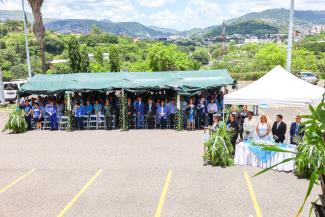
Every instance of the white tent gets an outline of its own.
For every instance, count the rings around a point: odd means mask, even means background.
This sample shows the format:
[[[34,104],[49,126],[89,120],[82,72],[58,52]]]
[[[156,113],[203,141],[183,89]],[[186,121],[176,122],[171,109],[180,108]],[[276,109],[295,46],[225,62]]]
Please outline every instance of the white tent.
[[[224,101],[225,104],[245,105],[264,105],[280,107],[302,107],[308,104],[314,105],[320,102],[325,91],[325,89],[321,87],[316,86],[304,81],[285,70],[281,66],[277,66],[272,70],[261,78],[253,83],[239,90],[226,95],[225,94]]]

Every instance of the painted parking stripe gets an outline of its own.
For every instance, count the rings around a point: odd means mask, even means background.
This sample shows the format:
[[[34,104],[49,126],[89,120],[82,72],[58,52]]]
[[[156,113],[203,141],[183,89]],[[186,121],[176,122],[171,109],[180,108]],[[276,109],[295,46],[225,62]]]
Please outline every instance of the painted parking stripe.
[[[245,171],[244,170],[244,175],[248,189],[251,199],[253,203],[253,204],[256,214],[257,217],[262,217],[262,213],[259,205],[257,201],[257,200],[253,187],[249,176],[247,172]]]
[[[33,173],[36,169],[37,168],[35,168],[31,170],[22,176],[18,178],[2,189],[0,190],[0,194],[3,193],[18,183]]]
[[[160,217],[162,212],[163,207],[166,197],[168,189],[171,179],[172,175],[172,171],[169,171],[165,181],[164,185],[160,198],[159,203],[156,210],[155,217]]]
[[[66,206],[65,208],[61,210],[61,212],[56,216],[59,217],[63,217],[66,213],[74,204],[78,199],[87,189],[101,174],[102,173],[102,169],[99,169],[96,174],[85,184],[82,188],[73,198]]]

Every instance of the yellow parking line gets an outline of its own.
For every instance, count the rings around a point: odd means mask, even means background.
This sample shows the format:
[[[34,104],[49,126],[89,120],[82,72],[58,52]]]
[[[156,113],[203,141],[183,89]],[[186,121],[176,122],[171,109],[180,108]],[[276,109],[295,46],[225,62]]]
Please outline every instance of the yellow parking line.
[[[102,172],[102,169],[101,169],[99,170],[98,170],[96,174],[85,184],[82,188],[74,197],[68,204],[57,216],[58,217],[63,217],[65,214],[73,205],[78,199],[86,190],[95,180]]]
[[[257,217],[262,217],[261,209],[260,208],[255,195],[251,181],[249,176],[247,172],[245,171],[244,170],[244,175],[246,182],[251,198],[251,199],[253,203],[256,214]]]
[[[18,183],[31,174],[37,169],[35,168],[31,170],[22,176],[18,178],[4,188],[0,190],[0,194],[5,192],[7,190],[14,186],[14,185]]]
[[[161,215],[162,210],[166,196],[168,189],[168,187],[170,183],[172,175],[172,171],[169,171],[162,191],[159,202],[155,215],[155,217],[160,217]]]

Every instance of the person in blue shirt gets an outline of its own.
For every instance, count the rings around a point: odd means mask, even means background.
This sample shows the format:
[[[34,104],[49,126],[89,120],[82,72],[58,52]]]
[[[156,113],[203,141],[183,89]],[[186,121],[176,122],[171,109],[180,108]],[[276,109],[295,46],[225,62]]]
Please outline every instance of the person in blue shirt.
[[[94,108],[95,114],[101,114],[102,110],[102,103],[101,105],[97,99],[95,102]]]
[[[36,129],[41,129],[42,113],[42,111],[38,103],[35,103],[35,105],[33,109],[33,117],[36,124]]]
[[[145,107],[141,97],[138,97],[138,99],[136,103],[135,104],[135,109],[137,113],[137,126],[136,126],[139,130],[139,128],[143,128],[144,126],[144,107]]]
[[[83,128],[83,121],[84,109],[82,105],[81,106],[80,102],[76,102],[74,109],[74,113],[76,126],[77,129],[82,130]]]
[[[57,113],[57,109],[53,101],[50,101],[50,104],[47,105],[46,110],[46,111],[49,116],[50,125],[50,129],[51,131],[54,130],[58,130],[58,126]]]
[[[31,130],[32,128],[31,119],[32,121],[31,117],[32,119],[32,107],[29,102],[29,100],[26,100],[24,105],[22,107],[23,110],[25,115],[25,120],[27,124],[28,128],[28,130]]]
[[[90,100],[87,100],[86,104],[84,108],[85,115],[91,115],[93,113],[94,107],[90,102]]]
[[[166,128],[167,120],[169,112],[169,110],[167,106],[165,105],[165,101],[163,100],[162,99],[161,104],[158,109],[158,111],[160,122],[161,129],[165,129]]]

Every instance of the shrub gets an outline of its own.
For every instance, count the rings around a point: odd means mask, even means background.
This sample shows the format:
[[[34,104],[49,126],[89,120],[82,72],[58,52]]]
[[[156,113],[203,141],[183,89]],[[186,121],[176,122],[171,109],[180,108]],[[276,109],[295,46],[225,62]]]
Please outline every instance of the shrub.
[[[221,127],[216,130],[205,144],[206,149],[207,147],[207,152],[204,154],[203,159],[210,162],[212,166],[222,166],[220,167],[232,166],[234,163],[232,154],[233,156],[234,149],[231,143],[231,138],[230,132],[227,131],[226,126],[222,126],[224,127]]]
[[[9,118],[3,130],[3,132],[8,130],[14,133],[23,133],[27,131],[27,123],[26,123],[24,114],[22,110],[16,110],[18,111],[14,111],[9,114]]]

